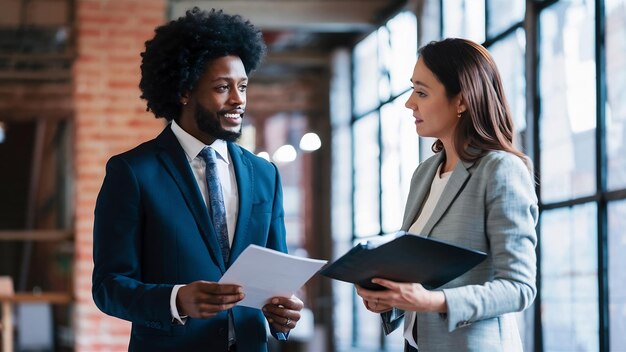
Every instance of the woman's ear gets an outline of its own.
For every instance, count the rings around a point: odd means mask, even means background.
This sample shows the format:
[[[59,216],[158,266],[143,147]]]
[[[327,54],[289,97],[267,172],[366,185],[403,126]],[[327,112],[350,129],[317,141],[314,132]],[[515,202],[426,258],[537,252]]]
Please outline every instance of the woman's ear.
[[[456,98],[457,112],[459,115],[463,113],[467,110],[467,108],[464,97],[463,96],[461,93],[459,93]]]

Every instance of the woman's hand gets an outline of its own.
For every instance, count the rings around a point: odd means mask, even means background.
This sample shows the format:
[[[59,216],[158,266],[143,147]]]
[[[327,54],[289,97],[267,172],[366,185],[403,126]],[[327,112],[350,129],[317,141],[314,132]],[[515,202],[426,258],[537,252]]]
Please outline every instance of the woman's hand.
[[[379,298],[375,298],[370,300],[366,299],[360,292],[380,292],[378,291],[372,291],[368,290],[356,285],[357,290],[357,294],[362,297],[364,305],[370,311],[376,313],[383,313],[388,311],[392,309],[393,307],[389,305],[380,302]]]
[[[444,293],[441,291],[430,291],[426,289],[419,283],[401,283],[383,279],[376,278],[371,281],[388,289],[380,291],[370,290],[357,286],[357,294],[362,298],[367,309],[376,313],[381,313],[389,310],[394,307],[407,311],[430,312],[447,312],[447,307]]]

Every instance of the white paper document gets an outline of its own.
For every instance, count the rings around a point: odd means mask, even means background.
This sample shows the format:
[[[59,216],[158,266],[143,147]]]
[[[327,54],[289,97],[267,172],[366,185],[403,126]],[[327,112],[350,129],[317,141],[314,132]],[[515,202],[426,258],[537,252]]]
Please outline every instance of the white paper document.
[[[218,282],[225,284],[236,284],[242,286],[246,297],[237,305],[261,309],[272,297],[290,297],[310,279],[328,261],[298,257],[255,245],[249,245],[241,254]]]

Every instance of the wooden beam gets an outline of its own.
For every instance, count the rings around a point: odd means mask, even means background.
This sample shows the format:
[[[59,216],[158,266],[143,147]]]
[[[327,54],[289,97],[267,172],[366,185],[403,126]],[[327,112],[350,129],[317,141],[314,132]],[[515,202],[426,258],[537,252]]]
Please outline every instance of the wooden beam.
[[[0,70],[0,81],[58,81],[67,82],[71,81],[71,69],[54,68],[56,69],[48,69],[40,71],[28,70],[16,70],[12,69],[4,70]]]
[[[59,241],[71,239],[73,236],[73,232],[69,230],[4,230],[0,232],[0,241]]]
[[[4,302],[13,303],[38,303],[61,304],[68,304],[73,301],[72,297],[69,293],[63,292],[43,292],[39,293],[21,292],[17,292],[12,295],[0,295],[0,301]]]
[[[373,30],[378,20],[377,15],[385,12],[392,2],[388,0],[338,0],[334,1],[280,0],[220,0],[216,1],[200,0],[171,0],[170,18],[174,19],[183,16],[187,10],[195,6],[207,10],[212,8],[221,9],[230,14],[238,14],[249,20],[256,26],[264,30],[279,30],[292,29],[316,32],[367,32]]]
[[[329,66],[330,62],[330,58],[329,54],[320,52],[301,51],[299,52],[288,52],[274,53],[270,52],[265,58],[262,65],[270,65],[274,64],[289,65],[299,67],[320,67],[325,68]]]

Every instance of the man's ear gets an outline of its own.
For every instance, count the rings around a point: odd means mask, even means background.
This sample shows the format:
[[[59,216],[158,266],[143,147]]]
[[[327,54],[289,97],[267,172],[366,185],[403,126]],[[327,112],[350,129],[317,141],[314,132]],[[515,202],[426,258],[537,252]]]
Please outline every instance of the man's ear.
[[[189,96],[190,95],[188,91],[184,92],[181,95],[180,101],[182,105],[187,105],[190,99]]]

